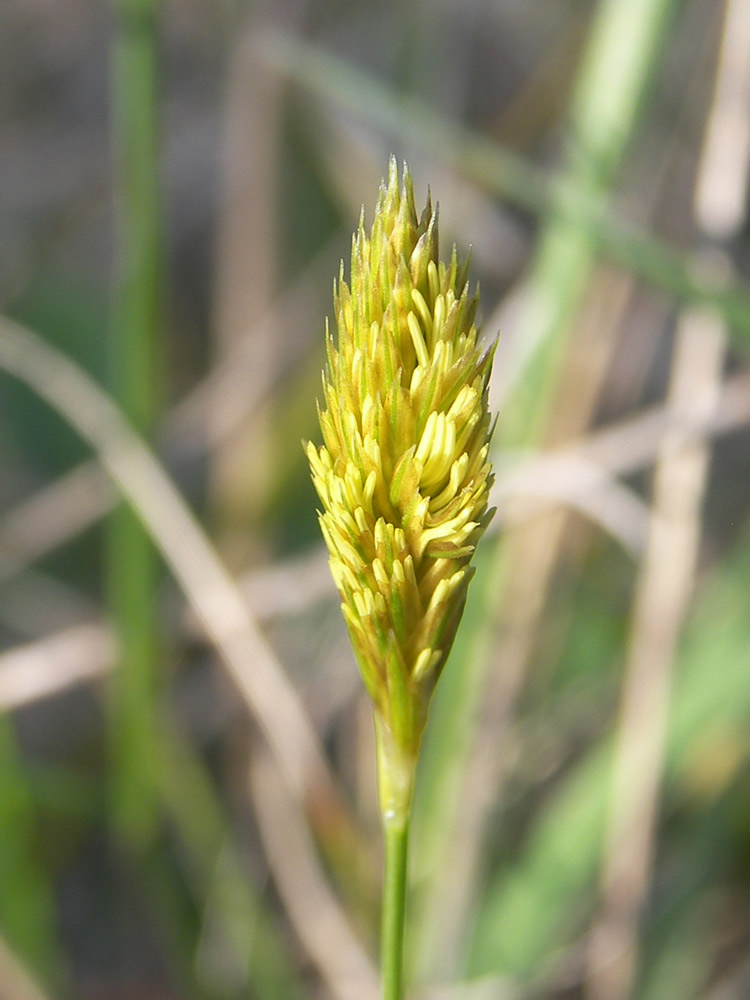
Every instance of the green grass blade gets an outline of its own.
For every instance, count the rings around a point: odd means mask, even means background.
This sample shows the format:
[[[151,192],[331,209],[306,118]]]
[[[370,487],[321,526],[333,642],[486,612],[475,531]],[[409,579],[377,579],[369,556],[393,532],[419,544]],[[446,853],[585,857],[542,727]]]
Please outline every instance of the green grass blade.
[[[172,732],[163,739],[160,777],[161,793],[179,839],[187,877],[202,914],[203,926],[196,963],[198,975],[207,991],[219,996],[245,996],[250,986],[258,1000],[275,1000],[279,997],[300,1000],[304,995],[294,960],[267,909],[260,893],[252,883],[250,870],[242,864],[233,842],[233,833],[203,765],[176,734]]]
[[[157,44],[155,28],[156,4],[148,0],[120,0],[115,5],[116,21],[112,73],[112,102],[116,212],[113,311],[109,344],[109,380],[113,395],[136,428],[148,437],[156,417],[155,356],[159,325],[161,270],[160,230],[161,205],[158,178]],[[112,799],[116,829],[138,849],[154,839],[157,821],[155,755],[157,721],[154,708],[159,658],[155,597],[158,575],[154,549],[133,512],[121,507],[111,520],[107,552],[110,605],[118,638],[120,657],[111,688]]]
[[[0,716],[0,934],[34,974],[47,984],[60,986],[64,977],[64,967],[57,935],[57,917],[51,876],[41,861],[38,819],[29,784],[8,716]]]
[[[608,803],[611,775],[611,740],[609,736],[575,767],[541,808],[518,857],[513,858],[491,883],[476,927],[470,969],[472,974],[511,973],[523,979],[535,976],[555,949],[571,943],[584,927],[587,913],[594,904],[596,878]],[[690,787],[695,773],[712,747],[734,732],[743,749],[737,758],[748,752],[747,719],[750,714],[750,686],[747,679],[747,651],[750,645],[746,581],[750,566],[750,541],[746,538],[735,558],[722,568],[697,602],[678,662],[667,750],[667,794],[676,787]]]

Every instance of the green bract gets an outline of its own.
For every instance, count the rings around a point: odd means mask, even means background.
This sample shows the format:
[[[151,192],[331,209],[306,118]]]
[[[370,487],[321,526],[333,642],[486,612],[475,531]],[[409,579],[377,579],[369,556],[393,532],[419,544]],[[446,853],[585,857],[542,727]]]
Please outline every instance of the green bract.
[[[366,235],[363,215],[352,248],[350,288],[343,278],[343,263],[334,296],[338,341],[326,330],[328,364],[323,379],[324,407],[318,410],[324,447],[306,446],[314,483],[323,506],[319,521],[331,556],[330,564],[362,676],[375,705],[379,734],[398,754],[416,757],[431,693],[450,650],[463,609],[475,545],[492,515],[486,508],[492,478],[488,455],[491,426],[487,395],[493,351],[477,346],[478,330],[474,322],[478,296],[467,294],[468,262],[459,263],[454,249],[449,265],[439,261],[437,213],[429,201],[418,219],[408,167],[399,186],[397,163],[391,159],[387,186],[382,184],[371,234]]]

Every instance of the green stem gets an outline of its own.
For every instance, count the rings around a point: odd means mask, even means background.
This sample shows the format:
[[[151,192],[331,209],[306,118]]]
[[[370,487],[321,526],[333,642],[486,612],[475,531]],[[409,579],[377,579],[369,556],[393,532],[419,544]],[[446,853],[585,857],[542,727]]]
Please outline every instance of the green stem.
[[[113,299],[109,346],[109,389],[134,427],[148,439],[159,410],[155,358],[160,333],[161,267],[161,202],[159,185],[158,56],[156,29],[156,0],[115,0],[116,28],[112,53],[113,180],[115,213]],[[120,655],[112,686],[111,727],[114,823],[120,835],[138,849],[152,841],[157,823],[155,761],[156,719],[154,710],[159,647],[154,606],[159,573],[153,547],[131,509],[120,507],[110,521],[107,543],[109,604],[119,641]]]
[[[385,861],[382,918],[381,959],[383,986],[383,1000],[403,1000],[403,966],[409,827],[409,818],[384,817],[385,849]]]
[[[376,709],[375,716],[379,802],[384,831],[384,877],[381,934],[381,963],[383,987],[383,1000],[402,1000],[404,994],[403,981],[403,966],[409,830],[414,782],[420,740],[418,735],[406,746],[394,734],[388,723]]]

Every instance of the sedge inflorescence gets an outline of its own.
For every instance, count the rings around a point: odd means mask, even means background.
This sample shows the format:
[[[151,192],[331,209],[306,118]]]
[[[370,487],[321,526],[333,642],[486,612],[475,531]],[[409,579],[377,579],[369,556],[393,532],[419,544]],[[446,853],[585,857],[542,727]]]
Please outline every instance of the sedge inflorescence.
[[[460,263],[454,249],[449,264],[439,260],[437,213],[429,198],[420,218],[416,212],[411,178],[405,166],[400,184],[396,162],[391,160],[387,185],[381,185],[373,226],[368,237],[363,214],[353,240],[350,285],[344,280],[343,262],[334,295],[337,340],[326,326],[327,368],[323,376],[323,406],[318,408],[324,446],[306,445],[313,481],[323,506],[319,521],[330,555],[330,565],[362,676],[374,703],[380,728],[404,753],[417,753],[431,692],[450,651],[463,609],[475,545],[491,517],[487,501],[492,478],[488,456],[491,425],[487,396],[493,350],[480,347],[475,317],[479,296],[468,292],[468,262]]]

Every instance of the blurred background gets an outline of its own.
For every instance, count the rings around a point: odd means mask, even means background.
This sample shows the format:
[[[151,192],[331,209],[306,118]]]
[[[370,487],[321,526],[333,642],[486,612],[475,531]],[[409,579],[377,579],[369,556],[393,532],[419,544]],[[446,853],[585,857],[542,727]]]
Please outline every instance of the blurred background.
[[[419,204],[430,192],[439,203],[443,252],[471,253],[488,341],[501,332],[493,379],[497,517],[480,553],[460,636],[435,697],[419,777],[413,838],[407,962],[414,1000],[739,1000],[750,995],[750,248],[745,201],[750,143],[750,0],[432,0],[250,3],[206,0],[4,0],[0,14],[0,644],[0,997],[10,1000],[257,1000],[376,997],[380,859],[371,720],[326,566],[301,439],[318,437],[315,410],[333,282],[364,203],[368,224],[390,153],[410,163]]]

